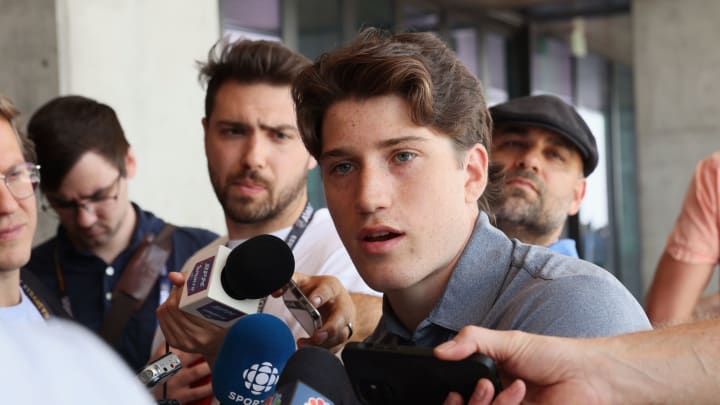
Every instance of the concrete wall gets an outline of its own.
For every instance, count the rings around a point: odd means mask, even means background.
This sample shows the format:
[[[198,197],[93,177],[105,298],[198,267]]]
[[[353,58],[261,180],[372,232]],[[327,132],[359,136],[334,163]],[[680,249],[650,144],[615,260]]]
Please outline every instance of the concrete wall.
[[[196,60],[203,60],[220,33],[217,1],[175,0],[57,0],[60,94],[80,94],[95,98],[114,107],[138,159],[138,174],[130,183],[130,197],[143,207],[176,224],[202,226],[222,233],[225,228],[222,212],[209,183],[203,146],[201,120],[203,113],[204,92],[197,80]]]
[[[58,61],[56,25],[54,0],[39,0],[35,1],[17,0],[0,0],[0,54],[2,58],[0,65],[0,93],[9,97],[14,101],[21,113],[21,125],[23,128],[33,110],[48,99],[57,95],[59,90]],[[41,215],[41,219],[36,236],[36,240],[44,240],[54,232],[54,222]]]
[[[203,115],[204,90],[198,82],[195,61],[204,59],[210,47],[220,35],[220,21],[217,1],[175,0],[0,0],[0,50],[3,60],[0,70],[0,91],[15,99],[26,119],[42,104],[56,95],[81,94],[108,104],[115,109],[138,159],[138,174],[130,183],[130,197],[144,208],[176,224],[204,227],[220,233],[226,232],[223,216],[209,182],[203,147],[201,119]],[[54,234],[56,221],[41,213],[36,243]]]
[[[693,169],[698,160],[720,148],[720,47],[718,43],[720,28],[716,18],[720,13],[720,2],[713,0],[678,1],[674,0],[634,0],[632,6],[638,160],[643,281],[647,289],[666,239],[679,211]],[[713,282],[708,289],[717,290],[717,282]]]

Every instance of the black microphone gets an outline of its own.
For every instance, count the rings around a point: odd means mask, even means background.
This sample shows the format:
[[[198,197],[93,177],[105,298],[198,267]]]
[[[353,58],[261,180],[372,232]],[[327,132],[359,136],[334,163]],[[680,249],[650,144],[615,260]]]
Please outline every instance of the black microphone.
[[[230,297],[240,300],[262,298],[283,287],[289,282],[293,274],[295,265],[293,253],[286,243],[281,239],[269,234],[264,234],[252,238],[241,244],[231,251],[221,274],[221,285]]]
[[[322,403],[332,405],[359,405],[360,403],[354,393],[352,385],[340,360],[328,350],[320,347],[309,346],[297,350],[287,361],[278,381],[275,394],[265,403],[275,405],[301,405],[309,403]]]
[[[181,297],[179,306],[184,311],[203,318],[220,326],[229,327],[241,316],[258,312],[261,308],[263,299],[273,292],[286,286],[294,271],[294,257],[291,250],[283,240],[271,235],[260,235],[249,239],[232,250],[224,246],[219,246],[217,251],[202,257],[190,264],[186,284]]]

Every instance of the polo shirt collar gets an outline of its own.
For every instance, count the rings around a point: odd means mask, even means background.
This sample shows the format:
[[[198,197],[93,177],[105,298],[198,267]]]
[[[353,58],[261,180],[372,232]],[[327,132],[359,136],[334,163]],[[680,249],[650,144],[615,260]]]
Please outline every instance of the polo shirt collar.
[[[409,333],[399,320],[390,306],[387,298],[383,298],[383,326],[387,332],[409,342],[423,341],[425,335],[434,335],[438,331],[426,330],[434,325],[450,330],[449,336],[453,335],[465,326],[480,324],[495,302],[503,284],[512,259],[513,243],[499,230],[491,225],[485,212],[480,212],[473,231],[455,267],[444,292],[427,318],[421,322],[414,333]]]
[[[465,326],[470,325],[480,324],[495,303],[505,281],[508,269],[512,260],[513,244],[503,232],[491,225],[486,214],[482,211],[477,220],[474,230],[459,259],[444,292],[428,318],[433,323],[457,332]]]

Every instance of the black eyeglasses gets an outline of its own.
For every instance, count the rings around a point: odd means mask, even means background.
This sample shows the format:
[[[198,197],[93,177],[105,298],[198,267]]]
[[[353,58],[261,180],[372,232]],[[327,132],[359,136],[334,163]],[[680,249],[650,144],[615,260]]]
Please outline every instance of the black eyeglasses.
[[[119,186],[122,175],[118,173],[118,177],[108,186],[100,189],[92,195],[78,200],[64,200],[45,195],[47,202],[58,214],[62,213],[71,212],[77,213],[81,209],[94,215],[98,209],[107,208],[107,206],[119,198],[120,187]],[[42,206],[43,210],[48,211],[48,207],[44,203]]]
[[[40,166],[33,163],[26,162],[14,166],[0,176],[3,181],[10,192],[15,198],[20,200],[29,198],[33,195],[36,188],[40,181]]]

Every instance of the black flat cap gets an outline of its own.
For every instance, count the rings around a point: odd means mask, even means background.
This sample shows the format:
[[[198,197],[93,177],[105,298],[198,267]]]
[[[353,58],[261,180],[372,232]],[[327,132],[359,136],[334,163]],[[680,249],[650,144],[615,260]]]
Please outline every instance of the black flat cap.
[[[598,161],[598,153],[595,138],[585,122],[573,107],[558,97],[550,95],[536,95],[517,98],[489,108],[494,125],[511,124],[540,127],[554,132],[562,136],[576,146],[580,153],[583,163],[583,172],[586,177],[596,168]]]

